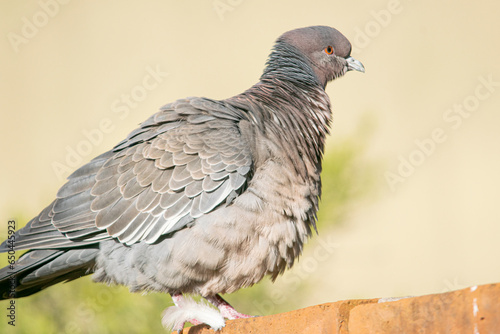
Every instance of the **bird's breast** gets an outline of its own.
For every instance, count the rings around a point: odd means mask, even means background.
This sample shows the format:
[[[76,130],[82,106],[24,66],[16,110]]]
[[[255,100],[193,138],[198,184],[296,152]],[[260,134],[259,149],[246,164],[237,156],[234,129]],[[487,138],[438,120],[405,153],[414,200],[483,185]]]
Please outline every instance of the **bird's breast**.
[[[207,269],[213,269],[214,276],[202,286],[200,292],[203,296],[212,293],[230,293],[240,288],[250,286],[258,282],[266,275],[270,275],[273,280],[287,268],[291,267],[297,257],[301,254],[304,243],[311,233],[311,220],[314,216],[315,204],[313,199],[317,197],[318,186],[297,178],[293,170],[286,170],[279,161],[270,160],[256,171],[245,192],[235,199],[231,205],[220,209],[198,220],[193,228],[199,236],[196,247],[201,251],[197,257],[190,256],[193,265],[200,267],[203,262],[209,261]],[[210,260],[196,260],[203,259],[203,254],[210,254]]]

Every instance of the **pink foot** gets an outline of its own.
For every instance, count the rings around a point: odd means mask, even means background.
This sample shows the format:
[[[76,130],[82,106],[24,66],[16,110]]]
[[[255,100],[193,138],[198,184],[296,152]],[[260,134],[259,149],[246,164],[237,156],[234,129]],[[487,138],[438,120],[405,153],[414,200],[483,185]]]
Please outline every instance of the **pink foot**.
[[[223,299],[220,295],[217,294],[213,296],[205,297],[205,299],[206,299],[220,310],[222,315],[226,318],[231,320],[236,319],[247,318],[251,318],[252,316],[240,313],[235,310],[227,301]]]

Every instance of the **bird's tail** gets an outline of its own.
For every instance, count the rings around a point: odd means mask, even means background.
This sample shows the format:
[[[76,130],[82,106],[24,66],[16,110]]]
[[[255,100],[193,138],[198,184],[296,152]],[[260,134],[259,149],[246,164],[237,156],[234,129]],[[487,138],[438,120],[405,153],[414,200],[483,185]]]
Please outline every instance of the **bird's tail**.
[[[24,254],[13,264],[0,269],[0,300],[23,297],[28,296],[55,284],[65,281],[69,281],[91,273],[94,266],[98,248],[87,248],[76,249],[55,249],[31,250]]]

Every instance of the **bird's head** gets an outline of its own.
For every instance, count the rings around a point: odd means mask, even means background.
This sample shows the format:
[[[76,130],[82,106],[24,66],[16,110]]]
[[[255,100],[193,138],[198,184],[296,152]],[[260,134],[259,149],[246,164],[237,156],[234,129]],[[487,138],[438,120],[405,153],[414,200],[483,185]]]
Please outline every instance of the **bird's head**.
[[[364,67],[359,61],[350,56],[351,50],[351,44],[346,37],[342,35],[339,31],[333,28],[325,26],[311,26],[297,29],[286,32],[276,41],[275,51],[294,49],[308,60],[310,66],[320,84],[325,87],[328,82],[333,80],[338,77],[343,76],[347,71],[354,70],[364,72]]]

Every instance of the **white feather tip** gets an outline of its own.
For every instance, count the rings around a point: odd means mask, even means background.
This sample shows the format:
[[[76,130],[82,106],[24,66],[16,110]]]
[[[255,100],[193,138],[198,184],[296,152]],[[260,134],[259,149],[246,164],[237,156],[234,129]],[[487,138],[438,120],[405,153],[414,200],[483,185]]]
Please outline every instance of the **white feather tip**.
[[[225,326],[225,321],[221,313],[204,302],[197,302],[191,298],[185,296],[179,301],[177,306],[172,306],[166,309],[163,313],[162,324],[166,329],[171,331],[176,330],[181,330],[184,326],[184,322],[191,322],[194,320],[209,325],[213,330],[218,330]]]

